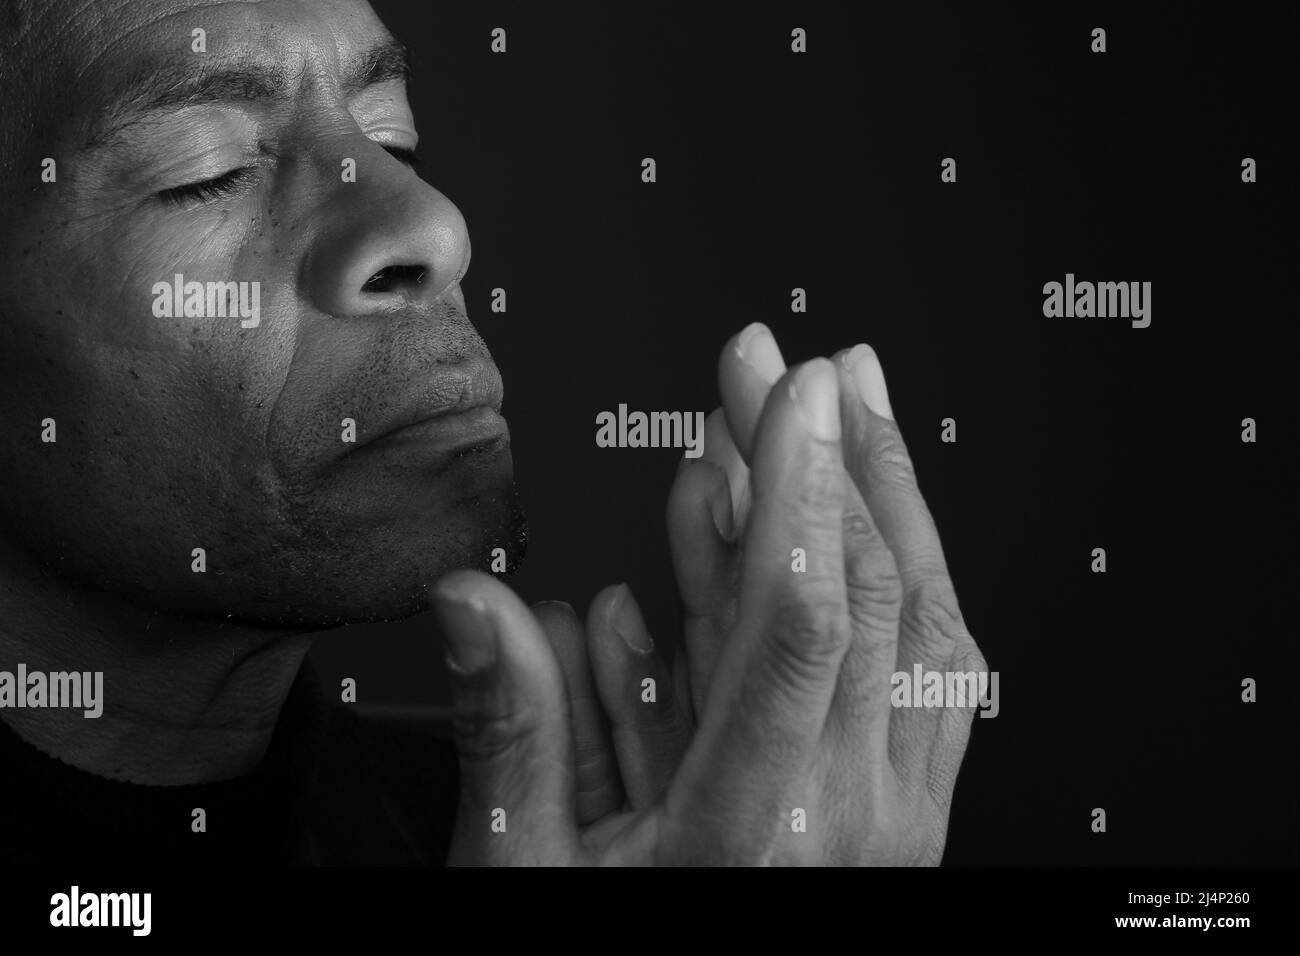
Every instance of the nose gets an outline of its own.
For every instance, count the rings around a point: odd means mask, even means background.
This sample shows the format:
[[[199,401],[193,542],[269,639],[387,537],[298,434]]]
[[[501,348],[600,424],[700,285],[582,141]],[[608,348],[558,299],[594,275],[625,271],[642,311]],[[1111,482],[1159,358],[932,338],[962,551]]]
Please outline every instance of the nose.
[[[466,220],[452,202],[375,145],[367,141],[364,165],[359,157],[356,182],[338,182],[322,213],[330,218],[310,252],[306,264],[306,292],[315,307],[335,317],[367,318],[431,302],[444,294],[460,295],[453,287],[467,271],[470,260],[470,245]]]

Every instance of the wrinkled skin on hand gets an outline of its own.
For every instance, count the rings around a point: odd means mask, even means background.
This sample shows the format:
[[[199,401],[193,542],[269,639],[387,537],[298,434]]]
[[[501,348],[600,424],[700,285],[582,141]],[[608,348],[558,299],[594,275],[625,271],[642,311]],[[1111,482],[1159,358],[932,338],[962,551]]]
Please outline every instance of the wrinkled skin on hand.
[[[986,672],[984,660],[963,623],[935,529],[891,409],[878,357],[864,346],[787,371],[769,331],[755,324],[727,344],[719,366],[723,406],[707,420],[704,457],[683,462],[669,497],[668,517],[675,569],[685,608],[684,649],[673,673],[661,658],[627,587],[610,587],[595,597],[584,628],[566,605],[546,604],[529,611],[501,582],[465,571],[443,580],[438,591],[456,690],[464,784],[451,863],[531,863],[813,865],[934,864],[942,858],[953,787],[969,735],[975,700],[965,706],[896,708],[890,703],[891,675],[900,670]]]

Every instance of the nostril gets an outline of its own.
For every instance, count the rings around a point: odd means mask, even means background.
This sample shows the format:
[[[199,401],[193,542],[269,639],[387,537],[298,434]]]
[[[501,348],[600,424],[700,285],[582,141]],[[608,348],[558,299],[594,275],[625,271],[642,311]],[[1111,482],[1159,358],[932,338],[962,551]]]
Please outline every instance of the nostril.
[[[424,266],[416,265],[393,265],[382,269],[369,278],[363,285],[361,291],[365,293],[382,293],[392,291],[394,287],[399,287],[406,284],[420,285],[425,279],[427,271]]]

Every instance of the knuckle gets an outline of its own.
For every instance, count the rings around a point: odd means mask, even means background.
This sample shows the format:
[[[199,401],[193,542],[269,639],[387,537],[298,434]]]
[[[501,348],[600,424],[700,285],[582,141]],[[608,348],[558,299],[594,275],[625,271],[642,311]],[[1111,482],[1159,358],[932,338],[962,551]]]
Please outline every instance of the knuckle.
[[[955,669],[962,671],[973,671],[977,673],[987,673],[990,669],[987,660],[976,644],[973,638],[966,637],[955,650]]]
[[[799,473],[799,478],[793,491],[793,503],[802,519],[812,518],[823,521],[833,519],[838,526],[842,509],[845,477],[838,459],[827,455],[815,454],[807,462],[805,466]]]
[[[853,510],[846,511],[842,520],[842,534],[847,552],[854,552],[863,551],[875,545],[882,540],[878,530],[874,524],[863,510],[861,505],[856,505]]]
[[[871,550],[855,548],[846,551],[845,559],[850,607],[856,620],[863,624],[892,631],[899,621],[903,601],[904,591],[900,574],[891,552],[884,548]]]
[[[876,481],[895,485],[911,489],[917,486],[915,469],[911,458],[901,434],[896,427],[883,427],[868,450],[868,471]]]
[[[828,595],[802,594],[779,600],[770,619],[770,663],[777,681],[784,685],[804,686],[821,684],[834,679],[838,671],[839,661],[848,643],[846,622],[837,605]]]
[[[896,632],[900,614],[901,599],[885,592],[867,588],[856,589],[850,596],[850,610],[854,623],[865,632],[873,634],[893,636]]]
[[[922,658],[927,661],[944,662],[950,661],[957,649],[970,640],[960,613],[955,592],[950,579],[945,575],[936,575],[925,579],[905,597],[901,612],[902,626],[918,639]]]
[[[535,723],[528,707],[513,705],[502,708],[475,706],[457,706],[452,719],[452,730],[461,759],[472,764],[492,763],[507,758],[515,749],[531,737]]]

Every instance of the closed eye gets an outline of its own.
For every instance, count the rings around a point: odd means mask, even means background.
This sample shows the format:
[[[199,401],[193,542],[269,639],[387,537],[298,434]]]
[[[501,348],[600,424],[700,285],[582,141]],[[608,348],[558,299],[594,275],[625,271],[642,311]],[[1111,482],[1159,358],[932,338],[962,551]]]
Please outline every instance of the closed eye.
[[[214,178],[163,190],[157,194],[158,198],[166,204],[181,207],[209,203],[234,191],[252,179],[256,167],[243,167],[234,169]]]
[[[412,149],[384,144],[383,148],[400,161],[409,167],[414,168],[418,168],[421,164],[421,160]]]
[[[234,169],[214,178],[163,190],[156,195],[166,204],[179,207],[209,203],[234,191],[251,179],[256,167],[243,167]],[[384,149],[408,167],[417,168],[422,162],[413,149],[385,144]]]

